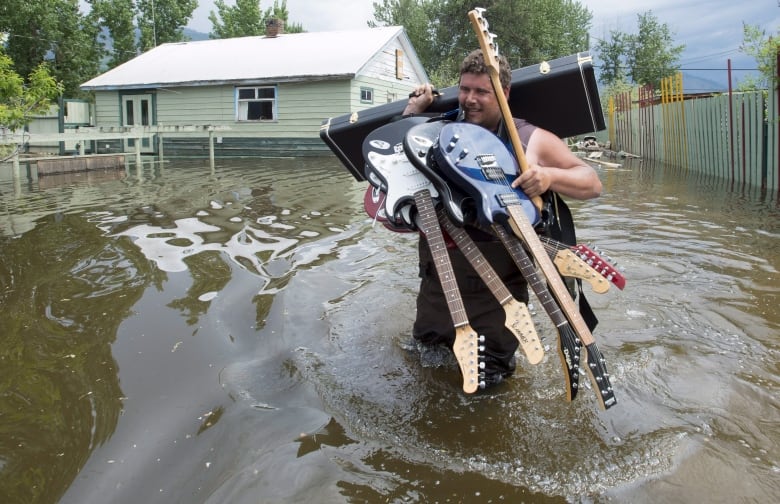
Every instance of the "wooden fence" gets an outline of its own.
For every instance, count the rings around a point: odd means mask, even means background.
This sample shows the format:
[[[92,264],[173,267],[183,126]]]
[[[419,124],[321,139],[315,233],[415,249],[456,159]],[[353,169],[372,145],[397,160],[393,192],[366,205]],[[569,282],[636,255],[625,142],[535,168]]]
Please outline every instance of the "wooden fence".
[[[651,87],[646,86],[610,97],[608,101],[608,131],[613,150],[626,152],[662,162],[680,169],[720,177],[740,186],[754,186],[770,192],[780,192],[780,121],[779,101],[776,93],[765,91],[700,95],[683,95],[682,74],[662,80],[660,95]]]

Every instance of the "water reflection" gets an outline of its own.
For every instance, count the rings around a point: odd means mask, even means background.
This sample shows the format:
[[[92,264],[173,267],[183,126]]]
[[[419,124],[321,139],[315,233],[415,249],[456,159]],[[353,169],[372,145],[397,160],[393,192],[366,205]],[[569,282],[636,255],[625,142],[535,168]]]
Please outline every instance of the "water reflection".
[[[535,321],[549,354],[539,366],[520,365],[516,377],[491,392],[464,397],[455,366],[440,366],[406,345],[414,311],[417,272],[414,234],[393,234],[368,220],[362,212],[362,189],[333,158],[247,161],[211,169],[200,162],[145,166],[142,172],[51,187],[30,180],[20,191],[1,183],[0,281],[3,311],[0,315],[0,494],[16,502],[175,502],[583,501],[771,500],[778,494],[780,406],[778,402],[780,223],[777,201],[761,193],[638,162],[617,170],[600,170],[606,195],[592,202],[574,203],[580,241],[596,245],[618,262],[628,280],[626,290],[587,296],[601,322],[594,335],[608,361],[619,404],[605,413],[598,410],[590,388],[567,404],[552,326],[540,307],[534,306]]]

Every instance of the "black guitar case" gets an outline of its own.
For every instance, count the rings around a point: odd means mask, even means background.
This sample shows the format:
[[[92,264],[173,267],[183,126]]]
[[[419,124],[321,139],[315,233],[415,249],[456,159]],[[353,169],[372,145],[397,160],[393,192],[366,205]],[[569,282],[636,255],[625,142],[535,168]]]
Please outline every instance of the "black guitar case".
[[[551,131],[562,138],[595,132],[606,128],[598,92],[597,82],[589,53],[583,52],[514,70],[512,75],[509,105],[514,117],[523,118],[536,125]],[[404,99],[389,103],[325,119],[320,128],[320,137],[358,181],[365,180],[362,146],[364,140],[370,132],[401,115],[409,100]],[[426,112],[433,116],[454,110],[458,107],[458,86],[452,86],[440,90],[440,95]]]

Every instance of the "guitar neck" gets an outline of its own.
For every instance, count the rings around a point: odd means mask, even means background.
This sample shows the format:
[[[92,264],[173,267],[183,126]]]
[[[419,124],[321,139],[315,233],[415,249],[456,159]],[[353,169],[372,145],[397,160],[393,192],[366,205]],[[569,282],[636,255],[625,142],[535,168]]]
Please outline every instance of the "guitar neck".
[[[478,11],[472,10],[468,15],[478,39],[499,106],[506,130],[521,172],[525,172],[529,168],[518,132],[514,125],[514,119],[500,80],[500,63],[497,48],[493,43],[483,24],[483,20]],[[540,211],[543,204],[540,196],[536,196],[530,199]]]
[[[549,292],[542,278],[538,275],[535,267],[523,248],[519,239],[510,233],[500,224],[494,224],[492,228],[501,241],[541,303],[557,330],[559,337],[559,355],[565,371],[564,375],[566,384],[567,400],[572,401],[576,396],[579,388],[579,384],[581,341],[574,332],[563,314],[560,310],[558,304]]]
[[[502,305],[511,299],[512,295],[488,261],[484,257],[471,238],[464,229],[456,226],[447,216],[444,210],[440,209],[437,213],[441,224],[462,252],[471,265],[482,279],[498,301]]]
[[[429,189],[425,189],[415,193],[414,198],[419,218],[417,224],[420,229],[424,234],[434,260],[436,271],[442,286],[454,326],[459,327],[468,325],[468,320],[449,257],[446,245],[432,201]]]
[[[463,379],[463,390],[467,393],[473,393],[480,387],[485,387],[480,371],[480,366],[484,365],[483,356],[484,347],[480,343],[484,342],[484,337],[478,335],[470,325],[451,264],[450,259],[433,204],[430,191],[424,188],[413,195],[418,214],[417,226],[423,232],[431,250],[435,266],[455,328],[455,338],[453,342],[452,349],[460,368]]]
[[[587,325],[582,318],[556,268],[545,251],[543,246],[538,236],[523,212],[515,205],[506,207],[510,217],[509,222],[514,232],[524,243],[541,270],[547,282],[561,309],[574,330],[586,346],[595,341]]]
[[[492,229],[501,241],[516,264],[553,323],[557,328],[568,323],[568,322],[555,299],[551,295],[544,282],[544,279],[539,276],[535,267],[523,248],[520,241],[512,235],[500,224],[493,224]]]

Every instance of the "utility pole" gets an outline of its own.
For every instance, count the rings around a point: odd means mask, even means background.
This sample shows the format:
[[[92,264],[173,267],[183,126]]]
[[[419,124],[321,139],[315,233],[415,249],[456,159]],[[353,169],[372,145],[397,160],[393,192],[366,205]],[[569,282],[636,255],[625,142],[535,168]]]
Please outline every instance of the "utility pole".
[[[153,31],[153,47],[156,47],[156,28],[155,9],[155,5],[154,0],[151,1],[152,7],[152,11]],[[777,1],[780,2],[780,0]]]

